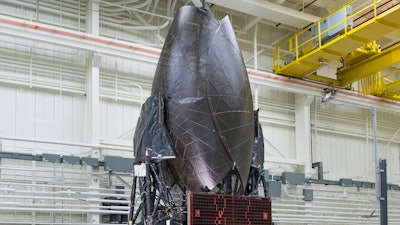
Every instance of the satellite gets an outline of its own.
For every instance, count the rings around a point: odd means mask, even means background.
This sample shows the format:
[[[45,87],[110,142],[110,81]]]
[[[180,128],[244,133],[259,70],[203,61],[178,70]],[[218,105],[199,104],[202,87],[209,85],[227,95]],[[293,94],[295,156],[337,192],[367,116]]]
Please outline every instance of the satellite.
[[[187,195],[193,193],[204,193],[240,196],[257,194],[258,184],[263,180],[264,147],[261,127],[258,121],[258,110],[254,111],[250,86],[246,68],[230,22],[228,17],[218,20],[203,7],[184,6],[178,10],[164,44],[155,74],[151,94],[143,105],[134,136],[135,172],[131,201],[130,224],[167,224],[186,224],[184,216],[187,210]],[[140,195],[141,203],[135,205],[136,195]],[[137,184],[140,192],[136,193]]]

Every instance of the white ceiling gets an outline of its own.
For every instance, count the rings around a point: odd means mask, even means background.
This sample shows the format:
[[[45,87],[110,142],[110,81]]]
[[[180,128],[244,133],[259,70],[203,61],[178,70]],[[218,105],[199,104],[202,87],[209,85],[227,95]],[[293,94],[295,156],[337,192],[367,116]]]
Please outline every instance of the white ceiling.
[[[316,16],[306,13],[274,3],[267,1],[245,0],[209,0],[206,2],[213,4],[223,7],[231,9],[250,15],[273,22],[291,26],[297,28],[302,28],[306,26],[311,23],[315,22],[321,18]],[[194,4],[200,1],[198,0],[194,0]],[[284,2],[283,0],[278,2]]]

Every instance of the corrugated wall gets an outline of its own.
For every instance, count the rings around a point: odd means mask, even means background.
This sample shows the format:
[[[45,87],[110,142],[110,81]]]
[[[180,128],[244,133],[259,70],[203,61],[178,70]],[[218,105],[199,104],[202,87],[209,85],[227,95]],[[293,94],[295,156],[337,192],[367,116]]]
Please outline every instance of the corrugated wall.
[[[34,154],[49,153],[69,155],[88,156],[93,154],[93,149],[89,147],[60,144],[39,143],[34,140],[44,139],[56,142],[72,142],[76,144],[89,144],[85,142],[86,80],[88,51],[46,43],[25,38],[17,38],[0,33],[0,120],[0,136],[24,139],[33,139],[33,141],[20,141],[1,139],[1,150]],[[372,120],[369,110],[342,105],[338,102],[321,103],[320,97],[315,97],[311,109],[312,162],[324,162],[325,179],[336,180],[342,178],[373,181],[373,167]],[[0,160],[0,194],[7,195],[0,210],[0,220],[8,224],[12,221],[29,221],[33,224],[59,224],[88,223],[99,224],[99,221],[89,219],[90,213],[59,213],[55,211],[46,214],[39,210],[17,209],[32,197],[33,193],[17,195],[15,191],[41,183],[46,186],[35,189],[41,192],[40,196],[59,194],[60,190],[73,195],[91,187],[93,179],[101,175],[99,187],[106,193],[115,193],[115,184],[129,188],[131,176],[126,174],[126,184],[115,178],[111,183],[106,174],[93,174],[89,167],[90,175],[70,175],[78,173],[84,174],[89,168],[78,166],[43,163],[35,164],[29,161]],[[105,155],[114,155],[132,157],[132,138],[140,110],[140,105],[149,95],[156,64],[122,58],[117,55],[102,55],[100,66],[100,119],[100,142],[112,147],[125,149],[101,149],[100,159]],[[260,119],[264,129],[266,153],[266,168],[270,170],[270,174],[278,175],[284,171],[303,171],[302,166],[291,161],[296,158],[295,131],[295,93],[253,85],[253,92],[257,87],[259,97]],[[1,3],[0,14],[83,32],[85,31],[86,1],[59,1],[58,5],[43,1],[15,1],[8,0]],[[394,183],[400,184],[399,151],[400,135],[397,135],[400,125],[399,113],[378,110],[378,147],[381,157],[388,159],[388,181]],[[155,36],[159,32],[124,30],[107,22],[115,18],[104,12],[101,23],[101,35],[160,47],[160,39]],[[301,199],[292,200],[294,193],[288,192],[274,204],[277,221],[283,224],[298,224],[289,218],[312,213],[313,208],[304,208],[305,202]],[[62,206],[80,204],[76,198],[71,204],[57,198],[56,200],[38,200],[31,204],[55,204],[72,212],[72,206]],[[251,43],[242,42],[245,59],[249,67],[253,66]],[[260,69],[271,70],[271,62],[268,55],[263,55],[258,62]],[[345,208],[344,204],[334,205],[326,201],[315,205],[329,207],[326,209]],[[360,189],[359,192],[371,199],[371,189]],[[90,196],[98,207],[100,199],[108,195]],[[288,208],[300,205],[293,214],[288,216]],[[315,223],[334,223],[323,218]],[[281,159],[287,163],[273,162],[272,157]],[[346,195],[341,196],[342,188],[335,190],[342,200]],[[322,189],[319,193],[323,195],[329,195],[330,191]],[[70,189],[56,186],[68,183]],[[60,172],[60,170],[69,170],[68,175]],[[44,206],[35,205],[30,208],[40,208]],[[162,30],[159,34],[164,36],[166,31]],[[302,220],[306,223],[312,223],[312,220]],[[99,215],[94,210],[91,215]],[[362,211],[359,217],[368,212]],[[259,30],[259,34],[268,31]],[[6,206],[14,210],[5,210]],[[313,177],[317,176],[314,169]],[[107,218],[101,220],[106,223]],[[42,169],[46,172],[37,172]]]

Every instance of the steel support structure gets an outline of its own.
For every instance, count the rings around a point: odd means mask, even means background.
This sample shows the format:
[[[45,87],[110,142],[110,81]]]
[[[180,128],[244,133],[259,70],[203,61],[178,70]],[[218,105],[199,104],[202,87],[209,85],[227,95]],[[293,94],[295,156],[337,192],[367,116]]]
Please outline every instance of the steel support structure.
[[[376,197],[380,204],[380,224],[382,225],[386,225],[388,224],[387,211],[387,177],[386,164],[386,160],[384,160],[378,159],[377,140],[377,129],[376,108],[372,107],[373,108],[369,108],[373,118],[374,144],[374,157],[375,179],[375,187]]]
[[[338,70],[338,80],[341,86],[345,86],[349,84],[362,78],[378,72],[395,64],[399,62],[400,60],[398,56],[400,53],[400,43],[395,45],[384,50],[380,53],[370,57],[347,68],[342,70]]]
[[[379,162],[380,185],[380,199],[379,197],[380,205],[380,225],[387,225],[388,223],[388,209],[387,204],[388,206],[387,185],[387,164],[385,159],[380,159]]]
[[[158,158],[156,159],[146,156],[144,164],[145,169],[145,173],[140,174],[140,172],[135,171],[135,175],[133,178],[133,185],[132,185],[130,210],[128,220],[129,225],[135,224],[146,225],[157,225],[163,223],[174,225],[179,225],[183,224],[184,217],[183,216],[184,209],[186,206],[186,199],[183,191],[179,194],[183,196],[179,200],[181,204],[178,207],[176,199],[174,199],[171,193],[171,188],[166,184],[164,175],[162,163],[165,163],[165,159]],[[136,196],[136,187],[139,186],[140,192],[140,203],[135,210]]]

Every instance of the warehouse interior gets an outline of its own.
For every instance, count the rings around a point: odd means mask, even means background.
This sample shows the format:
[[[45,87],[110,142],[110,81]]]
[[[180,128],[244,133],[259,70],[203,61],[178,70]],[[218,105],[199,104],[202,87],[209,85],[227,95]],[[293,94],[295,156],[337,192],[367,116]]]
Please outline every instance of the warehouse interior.
[[[176,11],[184,5],[202,6],[201,0],[1,0],[0,8],[0,224],[110,224],[127,223],[133,172],[133,137],[142,104],[150,96],[153,78],[164,42]],[[390,224],[400,224],[400,30],[400,0],[207,0],[207,8],[218,19],[229,16],[246,66],[251,86],[254,107],[259,110],[259,120],[263,128],[265,149],[264,167],[271,182],[272,216],[274,224],[379,224],[381,217],[380,200],[377,196],[377,164],[382,158],[387,164],[387,218]]]

